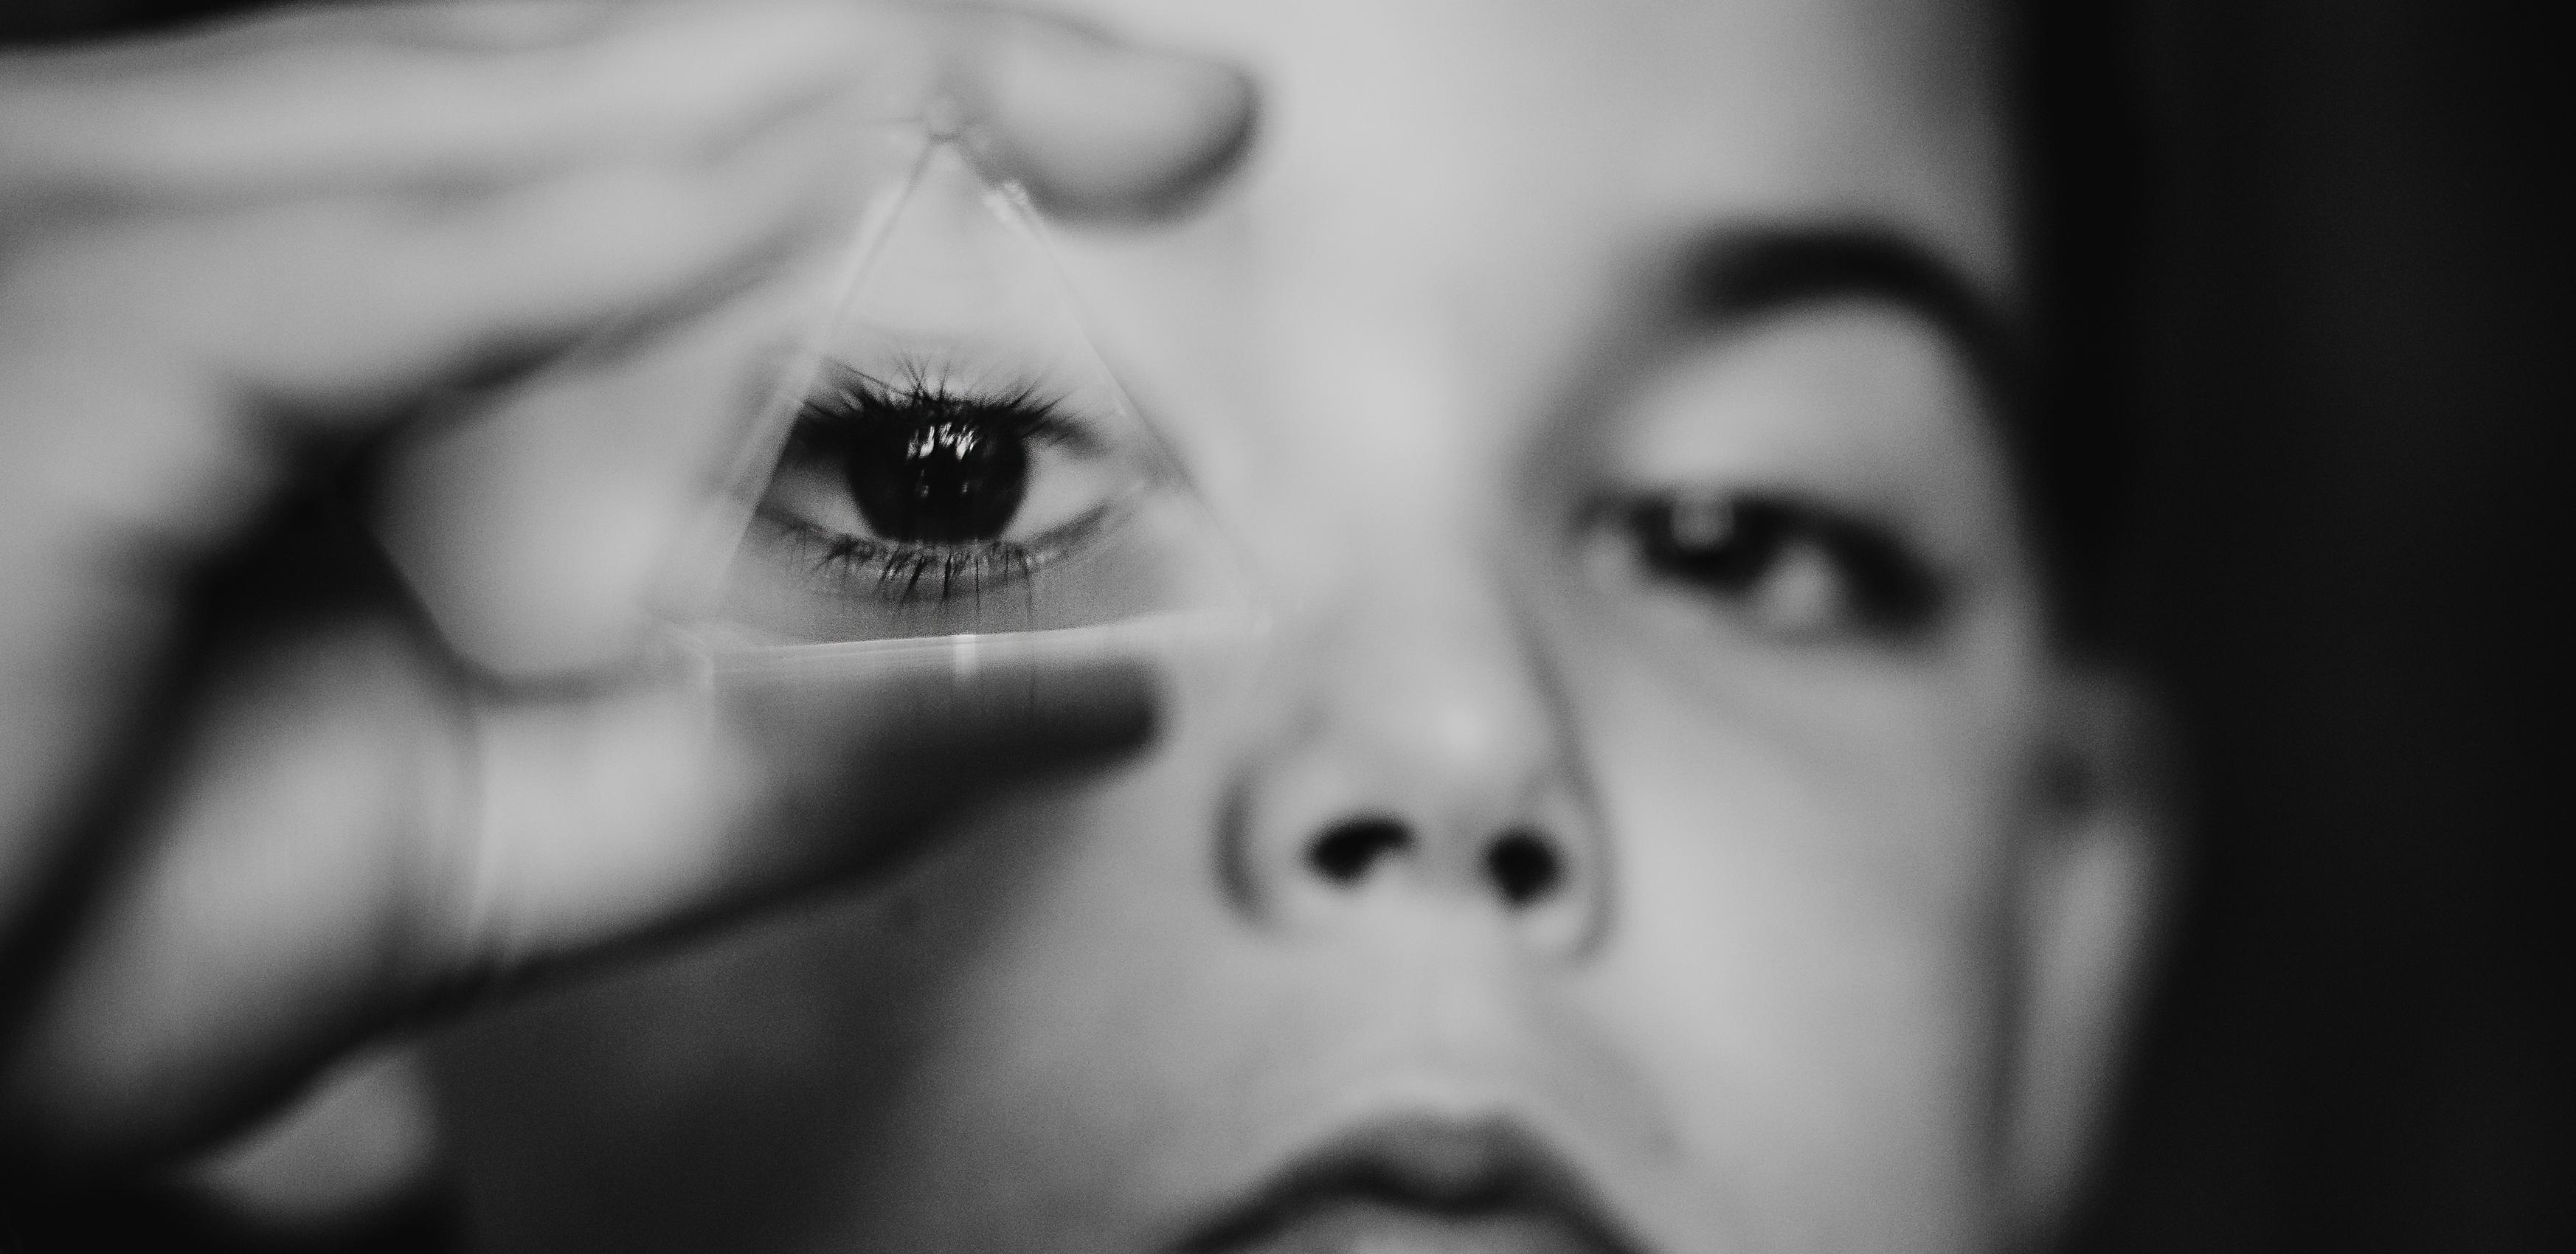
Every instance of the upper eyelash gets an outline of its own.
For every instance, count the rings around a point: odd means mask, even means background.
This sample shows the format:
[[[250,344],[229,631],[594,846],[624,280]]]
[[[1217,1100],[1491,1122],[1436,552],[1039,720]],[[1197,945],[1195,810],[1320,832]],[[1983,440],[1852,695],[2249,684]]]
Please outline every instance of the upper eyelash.
[[[992,389],[957,387],[927,360],[907,359],[898,364],[899,377],[888,380],[835,361],[825,361],[819,383],[800,405],[790,442],[808,442],[836,428],[914,427],[943,410],[971,408],[1007,422],[1013,437],[1089,449],[1098,443],[1086,426],[1066,414],[1063,399],[1046,394],[1037,384],[1017,380]]]

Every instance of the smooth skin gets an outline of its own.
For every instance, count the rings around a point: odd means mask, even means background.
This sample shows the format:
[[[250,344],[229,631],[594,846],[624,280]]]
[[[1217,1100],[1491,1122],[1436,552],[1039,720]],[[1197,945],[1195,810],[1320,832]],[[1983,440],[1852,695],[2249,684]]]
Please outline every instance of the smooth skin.
[[[975,815],[909,871],[658,963],[478,1022],[438,1051],[443,1117],[473,1224],[499,1247],[1112,1251],[1267,1248],[1561,1248],[1545,1217],[1394,1207],[1347,1195],[1279,1229],[1226,1221],[1301,1155],[1389,1120],[1531,1129],[1579,1172],[1640,1250],[1961,1252],[2039,1238],[2079,1176],[2150,926],[2159,845],[2136,692],[2117,666],[2055,633],[2034,518],[2015,489],[1998,397],[1969,332],[1898,285],[1825,286],[1781,304],[1715,298],[1692,281],[1765,238],[1898,240],[2002,328],[2024,317],[2003,34],[1978,5],[1887,0],[1444,0],[1231,4],[1103,0],[1104,23],[1240,58],[1264,84],[1264,137],[1237,181],[1169,231],[1060,233],[1067,270],[1121,379],[1182,453],[1264,591],[1273,629],[1244,684],[1177,688],[1149,753]],[[1848,571],[1806,551],[1744,588],[1695,587],[1652,571],[1598,505],[1670,489],[1787,492],[1882,526],[1939,577],[1942,610],[1915,632],[1879,632],[1853,613]],[[1494,868],[1535,844],[1556,861],[1546,892],[1515,891]],[[1375,823],[1377,858],[1334,855]]]

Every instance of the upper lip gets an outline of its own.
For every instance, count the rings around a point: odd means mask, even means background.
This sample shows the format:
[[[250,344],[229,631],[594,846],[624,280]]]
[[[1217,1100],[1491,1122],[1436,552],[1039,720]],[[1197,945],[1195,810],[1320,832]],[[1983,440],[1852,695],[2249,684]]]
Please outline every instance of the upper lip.
[[[1469,1216],[1511,1211],[1536,1212],[1557,1219],[1602,1254],[1641,1254],[1642,1247],[1620,1230],[1588,1181],[1535,1130],[1513,1117],[1396,1116],[1365,1123],[1328,1138],[1284,1164],[1242,1198],[1194,1229],[1178,1248],[1186,1254],[1201,1254],[1248,1245],[1333,1202],[1361,1198],[1417,1208],[1427,1213]]]

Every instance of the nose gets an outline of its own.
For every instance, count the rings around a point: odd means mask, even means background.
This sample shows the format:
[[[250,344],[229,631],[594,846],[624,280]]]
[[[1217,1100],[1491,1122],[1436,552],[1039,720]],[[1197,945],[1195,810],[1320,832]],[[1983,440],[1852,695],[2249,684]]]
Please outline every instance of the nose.
[[[1444,589],[1374,590],[1358,598],[1371,610],[1336,612],[1333,628],[1297,643],[1276,673],[1278,723],[1247,752],[1218,841],[1221,877],[1234,908],[1256,925],[1286,930],[1328,929],[1376,910],[1432,910],[1465,906],[1549,953],[1576,955],[1593,943],[1607,918],[1606,845],[1582,778],[1571,720],[1544,661],[1493,592]]]
[[[1484,848],[1472,875],[1484,881],[1476,887],[1492,892],[1507,908],[1531,908],[1562,892],[1566,886],[1565,859],[1554,836],[1536,828],[1516,828],[1500,833]],[[1374,816],[1353,818],[1334,825],[1315,836],[1305,852],[1310,869],[1332,885],[1350,889],[1362,886],[1381,865],[1414,855],[1418,843],[1412,828],[1399,817]]]

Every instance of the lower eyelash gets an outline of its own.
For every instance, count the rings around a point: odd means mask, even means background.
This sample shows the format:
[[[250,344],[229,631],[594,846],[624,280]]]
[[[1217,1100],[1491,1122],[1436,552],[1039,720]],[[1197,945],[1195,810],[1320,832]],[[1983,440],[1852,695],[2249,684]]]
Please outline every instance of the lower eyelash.
[[[897,544],[823,529],[803,521],[762,511],[762,516],[809,549],[814,574],[846,586],[864,580],[867,595],[898,605],[944,602],[1026,582],[1032,575],[1083,549],[1114,522],[1124,502],[1111,500],[1026,542],[995,541],[973,546],[943,547]]]
[[[818,559],[818,567],[836,567],[844,579],[863,573],[872,577],[875,596],[897,604],[945,601],[1026,580],[1037,568],[1027,548],[1012,544],[996,544],[961,550],[910,549],[853,537],[841,537],[830,541],[828,550]]]

